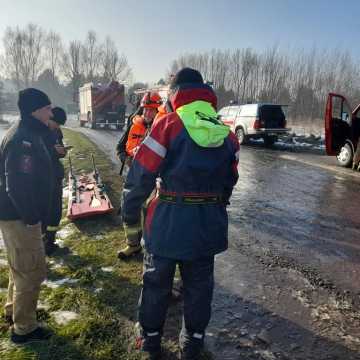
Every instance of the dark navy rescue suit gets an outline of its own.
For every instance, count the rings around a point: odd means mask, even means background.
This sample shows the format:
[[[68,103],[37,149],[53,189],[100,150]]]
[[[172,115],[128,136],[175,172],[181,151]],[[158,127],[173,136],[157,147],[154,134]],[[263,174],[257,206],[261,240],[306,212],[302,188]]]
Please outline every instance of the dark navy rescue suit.
[[[239,146],[236,136],[216,120],[216,97],[212,89],[204,84],[183,84],[169,97],[174,111],[165,115],[160,122],[156,123],[140,147],[135,157],[124,187],[123,198],[123,220],[126,225],[131,226],[140,223],[142,205],[155,187],[157,177],[161,178],[161,185],[157,195],[149,204],[145,221],[143,237],[145,248],[142,291],[139,303],[139,320],[141,332],[141,345],[143,350],[150,351],[159,348],[171,292],[176,265],[179,264],[184,290],[184,312],[182,330],[180,336],[180,346],[184,351],[197,352],[203,346],[205,331],[211,316],[211,306],[214,283],[214,256],[228,248],[228,220],[226,206],[239,176],[237,170]],[[208,123],[214,121],[214,126]]]

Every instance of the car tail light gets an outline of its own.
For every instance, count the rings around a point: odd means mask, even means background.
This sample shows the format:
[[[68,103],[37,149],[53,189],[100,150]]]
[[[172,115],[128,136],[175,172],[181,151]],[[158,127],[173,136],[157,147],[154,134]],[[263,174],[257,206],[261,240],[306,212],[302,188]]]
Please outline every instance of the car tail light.
[[[253,126],[254,129],[259,129],[261,128],[261,124],[259,118],[256,118]]]

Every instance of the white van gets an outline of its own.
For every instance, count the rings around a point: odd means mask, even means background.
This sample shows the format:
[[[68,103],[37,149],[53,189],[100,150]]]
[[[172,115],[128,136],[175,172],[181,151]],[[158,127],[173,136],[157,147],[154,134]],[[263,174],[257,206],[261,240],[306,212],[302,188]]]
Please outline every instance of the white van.
[[[218,114],[221,120],[235,132],[239,140],[240,144],[245,143],[250,138],[263,138],[266,146],[272,146],[276,140],[277,142],[278,135],[287,133],[292,129],[286,128],[286,117],[283,109],[283,105],[274,104],[256,103],[258,104],[234,105],[225,107],[220,110]]]

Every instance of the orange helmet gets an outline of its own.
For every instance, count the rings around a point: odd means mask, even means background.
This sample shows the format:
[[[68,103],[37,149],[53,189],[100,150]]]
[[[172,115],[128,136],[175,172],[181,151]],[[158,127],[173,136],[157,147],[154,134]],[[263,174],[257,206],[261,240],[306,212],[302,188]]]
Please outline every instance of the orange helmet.
[[[157,109],[162,103],[162,101],[160,95],[156,92],[147,92],[143,97],[141,101],[141,106],[145,108],[153,108]]]

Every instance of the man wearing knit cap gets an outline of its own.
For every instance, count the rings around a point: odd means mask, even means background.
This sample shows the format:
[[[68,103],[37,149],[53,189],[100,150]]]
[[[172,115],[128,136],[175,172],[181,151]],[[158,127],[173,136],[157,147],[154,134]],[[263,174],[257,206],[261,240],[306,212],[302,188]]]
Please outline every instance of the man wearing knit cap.
[[[48,121],[52,115],[51,103],[47,95],[40,90],[29,88],[19,92],[18,106],[21,114],[21,120],[9,129],[0,146],[0,227],[7,252],[9,267],[9,286],[4,315],[9,325],[13,325],[11,331],[11,340],[15,343],[24,343],[30,341],[43,340],[49,337],[50,333],[38,325],[36,317],[36,308],[41,284],[46,275],[46,268],[44,248],[41,235],[41,222],[48,216],[53,188],[53,171],[50,156],[43,138],[49,135]]]
[[[55,106],[52,110],[53,115],[49,123],[50,132],[48,137],[44,139],[51,157],[53,167],[54,181],[54,190],[52,198],[52,203],[51,210],[46,222],[42,222],[43,237],[45,248],[45,252],[47,256],[58,255],[67,255],[70,250],[66,247],[60,247],[55,241],[58,228],[62,217],[63,181],[65,175],[64,168],[61,160],[66,156],[67,152],[63,142],[63,134],[60,126],[66,124],[67,117],[64,109]]]
[[[228,127],[218,120],[216,111],[217,99],[211,87],[205,84],[200,73],[194,69],[184,68],[177,73],[171,82],[169,98],[172,109],[156,124],[140,146],[135,156],[124,187],[122,213],[124,223],[130,231],[135,231],[139,228],[141,217],[141,206],[155,186],[157,177],[161,178],[158,194],[149,204],[143,230],[143,237],[145,249],[142,293],[139,302],[139,332],[136,343],[139,349],[149,353],[150,359],[161,359],[161,339],[171,292],[176,266],[179,266],[183,284],[184,312],[182,329],[179,338],[182,360],[198,360],[204,344],[205,331],[211,316],[211,306],[214,282],[214,256],[227,249],[227,239],[228,225],[226,207],[238,178],[237,170],[239,146],[238,140]]]

